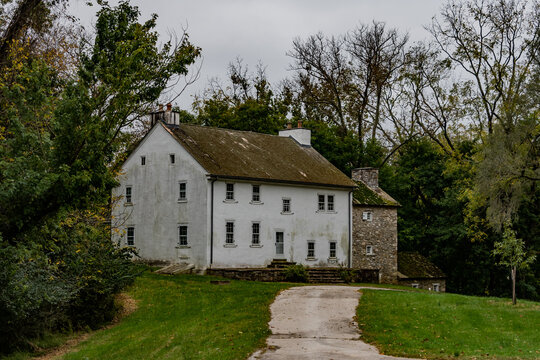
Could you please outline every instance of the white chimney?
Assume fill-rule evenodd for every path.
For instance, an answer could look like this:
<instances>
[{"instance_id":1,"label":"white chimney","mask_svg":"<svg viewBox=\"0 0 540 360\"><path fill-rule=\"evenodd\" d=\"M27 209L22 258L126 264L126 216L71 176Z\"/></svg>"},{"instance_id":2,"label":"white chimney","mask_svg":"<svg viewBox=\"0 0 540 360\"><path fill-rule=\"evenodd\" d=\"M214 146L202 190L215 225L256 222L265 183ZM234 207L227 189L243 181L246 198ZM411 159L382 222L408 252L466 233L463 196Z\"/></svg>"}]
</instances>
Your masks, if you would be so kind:
<instances>
[{"instance_id":1,"label":"white chimney","mask_svg":"<svg viewBox=\"0 0 540 360\"><path fill-rule=\"evenodd\" d=\"M286 137L290 137L292 138L301 145L306 146L311 146L311 130L302 127L302 121L298 121L298 127L293 129L289 122L287 125L287 129L279 131L279 136Z\"/></svg>"}]
</instances>

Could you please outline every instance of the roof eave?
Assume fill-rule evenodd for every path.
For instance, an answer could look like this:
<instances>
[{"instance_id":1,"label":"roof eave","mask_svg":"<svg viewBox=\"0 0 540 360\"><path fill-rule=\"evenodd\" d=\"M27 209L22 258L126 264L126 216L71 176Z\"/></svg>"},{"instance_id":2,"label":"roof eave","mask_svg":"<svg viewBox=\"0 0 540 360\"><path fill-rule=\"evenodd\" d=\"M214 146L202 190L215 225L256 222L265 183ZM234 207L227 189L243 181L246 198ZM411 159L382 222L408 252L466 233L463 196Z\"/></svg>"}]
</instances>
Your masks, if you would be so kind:
<instances>
[{"instance_id":1,"label":"roof eave","mask_svg":"<svg viewBox=\"0 0 540 360\"><path fill-rule=\"evenodd\" d=\"M252 181L263 182L284 184L293 185L298 185L319 187L338 188L343 189L352 190L357 186L349 185L341 185L335 184L321 183L302 181L287 180L275 179L262 178L241 176L236 176L213 174L208 174L208 178L219 180L239 180Z\"/></svg>"}]
</instances>

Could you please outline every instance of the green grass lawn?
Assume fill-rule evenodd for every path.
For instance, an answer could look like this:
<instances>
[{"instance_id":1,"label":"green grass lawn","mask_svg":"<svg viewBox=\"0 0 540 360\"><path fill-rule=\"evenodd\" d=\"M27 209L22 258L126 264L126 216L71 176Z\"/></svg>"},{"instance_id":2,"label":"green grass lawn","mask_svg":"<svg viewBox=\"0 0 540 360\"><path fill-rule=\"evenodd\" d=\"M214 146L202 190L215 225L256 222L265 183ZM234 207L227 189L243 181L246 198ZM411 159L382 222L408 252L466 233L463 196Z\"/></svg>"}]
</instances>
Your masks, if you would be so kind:
<instances>
[{"instance_id":1,"label":"green grass lawn","mask_svg":"<svg viewBox=\"0 0 540 360\"><path fill-rule=\"evenodd\" d=\"M267 324L270 318L269 305L280 290L288 288L291 284L233 281L226 285L214 285L209 283L214 277L191 275L167 276L146 273L138 280L128 293L138 301L138 310L124 319L116 326L96 333L75 348L73 352L65 355L65 359L243 359L256 349L263 346L269 333Z\"/></svg>"},{"instance_id":2,"label":"green grass lawn","mask_svg":"<svg viewBox=\"0 0 540 360\"><path fill-rule=\"evenodd\" d=\"M357 318L364 340L377 346L383 354L436 359L453 358L540 359L540 303L521 301L514 307L509 299L475 297L441 293L407 292L364 290L357 311Z\"/></svg>"}]
</instances>

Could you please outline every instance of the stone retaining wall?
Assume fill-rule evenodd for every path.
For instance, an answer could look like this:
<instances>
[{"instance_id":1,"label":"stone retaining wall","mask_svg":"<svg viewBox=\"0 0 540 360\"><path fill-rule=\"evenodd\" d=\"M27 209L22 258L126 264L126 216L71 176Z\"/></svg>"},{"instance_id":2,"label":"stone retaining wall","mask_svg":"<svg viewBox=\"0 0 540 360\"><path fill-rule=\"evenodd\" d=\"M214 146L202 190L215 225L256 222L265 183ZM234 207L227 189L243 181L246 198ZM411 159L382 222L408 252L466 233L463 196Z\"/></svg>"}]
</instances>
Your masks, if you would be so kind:
<instances>
[{"instance_id":1,"label":"stone retaining wall","mask_svg":"<svg viewBox=\"0 0 540 360\"><path fill-rule=\"evenodd\" d=\"M257 281L272 282L285 281L283 269L255 268L212 268L206 270L206 274L209 275L218 276L231 279ZM379 275L378 270L368 269L350 269L353 270L354 277L353 282L374 283L378 283ZM340 268L318 268L316 269L309 269L309 271L315 271L319 270L324 271L332 271L339 275Z\"/></svg>"}]
</instances>

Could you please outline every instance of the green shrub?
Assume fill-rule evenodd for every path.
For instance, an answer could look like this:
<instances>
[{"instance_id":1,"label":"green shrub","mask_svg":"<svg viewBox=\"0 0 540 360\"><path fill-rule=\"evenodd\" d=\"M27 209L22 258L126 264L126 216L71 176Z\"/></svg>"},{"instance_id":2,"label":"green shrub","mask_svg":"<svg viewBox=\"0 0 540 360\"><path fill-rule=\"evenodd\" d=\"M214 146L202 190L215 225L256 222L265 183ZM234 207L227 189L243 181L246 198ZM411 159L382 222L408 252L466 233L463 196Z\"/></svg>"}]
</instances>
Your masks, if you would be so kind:
<instances>
[{"instance_id":1,"label":"green shrub","mask_svg":"<svg viewBox=\"0 0 540 360\"><path fill-rule=\"evenodd\" d=\"M339 275L344 282L348 284L349 283L353 283L356 278L356 274L355 270L343 267L340 267L339 272L338 270Z\"/></svg>"},{"instance_id":2,"label":"green shrub","mask_svg":"<svg viewBox=\"0 0 540 360\"><path fill-rule=\"evenodd\" d=\"M293 264L295 265L290 265L286 267L283 271L285 280L287 281L296 282L307 282L309 279L309 274L306 268L301 264Z\"/></svg>"}]
</instances>

